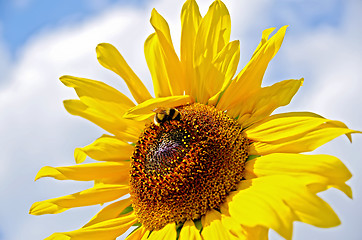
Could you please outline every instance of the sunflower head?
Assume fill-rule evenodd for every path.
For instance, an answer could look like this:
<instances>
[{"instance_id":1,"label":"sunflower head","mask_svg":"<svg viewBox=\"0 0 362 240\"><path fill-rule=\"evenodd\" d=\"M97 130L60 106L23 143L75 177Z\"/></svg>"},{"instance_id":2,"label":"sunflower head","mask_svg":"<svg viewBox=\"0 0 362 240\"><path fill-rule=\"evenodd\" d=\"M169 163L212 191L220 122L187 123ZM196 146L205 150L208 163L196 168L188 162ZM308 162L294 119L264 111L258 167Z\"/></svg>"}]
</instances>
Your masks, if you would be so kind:
<instances>
[{"instance_id":1,"label":"sunflower head","mask_svg":"<svg viewBox=\"0 0 362 240\"><path fill-rule=\"evenodd\" d=\"M333 186L352 198L351 188L345 183L352 175L339 159L328 155L303 155L341 135L346 135L351 141L351 134L361 132L349 129L344 123L326 118L311 112L293 112L270 115L278 107L287 105L303 83L303 79L281 81L268 87L261 87L261 82L268 64L278 51L282 43L287 27L282 27L272 36L274 28L264 30L259 44L248 62L240 72L236 73L240 55L239 41L230 41L231 23L229 13L224 3L219 0L213 2L205 16L201 16L197 3L193 0L186 0L181 12L181 53L177 55L172 42L169 27L164 18L154 9L151 14L151 24L155 31L146 40L144 48L154 87L154 98L112 44L102 43L97 46L97 58L101 65L117 74L124 79L137 104L117 90L99 81L65 75L59 79L67 86L74 88L80 99L63 101L68 113L88 119L108 132L89 145L75 150L75 159L78 165L63 167L43 167L35 178L50 177L61 180L94 181L94 187L69 195L34 203L29 212L35 215L59 213L75 207L109 203L99 213L80 229L51 235L48 240L77 239L115 239L130 228L134 229L127 239L165 239L194 240L227 239L268 240L268 230L273 229L285 239L292 239L293 221L299 221L319 227L332 227L341 223L330 206L316 194ZM87 156L99 162L83 164Z\"/></svg>"},{"instance_id":2,"label":"sunflower head","mask_svg":"<svg viewBox=\"0 0 362 240\"><path fill-rule=\"evenodd\" d=\"M152 124L146 127L136 146L132 157L130 185L130 192L133 199L134 208L140 222L149 229L159 229L171 222L181 223L190 220L198 219L209 210L219 207L229 193L234 190L243 177L244 164L248 156L248 141L245 137L239 124L224 113L211 106L195 103L179 107L178 111L182 118L178 120L172 120L164 122L159 126Z\"/></svg>"}]
</instances>

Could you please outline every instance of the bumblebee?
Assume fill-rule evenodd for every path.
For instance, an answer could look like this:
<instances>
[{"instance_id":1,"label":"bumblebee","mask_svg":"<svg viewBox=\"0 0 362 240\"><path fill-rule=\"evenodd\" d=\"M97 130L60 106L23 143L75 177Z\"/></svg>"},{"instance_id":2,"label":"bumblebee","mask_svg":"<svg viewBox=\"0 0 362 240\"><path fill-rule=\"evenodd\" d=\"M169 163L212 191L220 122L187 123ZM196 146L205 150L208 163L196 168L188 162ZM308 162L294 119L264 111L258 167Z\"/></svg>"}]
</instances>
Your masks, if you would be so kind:
<instances>
[{"instance_id":1,"label":"bumblebee","mask_svg":"<svg viewBox=\"0 0 362 240\"><path fill-rule=\"evenodd\" d=\"M156 112L155 116L154 117L154 123L159 126L161 124L167 121L174 120L178 120L178 122L181 118L181 115L179 111L175 108L157 108L152 111Z\"/></svg>"}]
</instances>

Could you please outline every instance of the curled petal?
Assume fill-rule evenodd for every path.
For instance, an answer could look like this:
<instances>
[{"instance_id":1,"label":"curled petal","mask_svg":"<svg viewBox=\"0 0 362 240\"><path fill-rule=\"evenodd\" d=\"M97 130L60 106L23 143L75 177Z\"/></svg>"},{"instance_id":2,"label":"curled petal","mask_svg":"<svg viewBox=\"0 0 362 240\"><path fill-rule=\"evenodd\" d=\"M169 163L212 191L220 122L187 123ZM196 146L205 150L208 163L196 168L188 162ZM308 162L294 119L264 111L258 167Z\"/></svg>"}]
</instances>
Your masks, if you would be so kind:
<instances>
[{"instance_id":1,"label":"curled petal","mask_svg":"<svg viewBox=\"0 0 362 240\"><path fill-rule=\"evenodd\" d=\"M54 167L46 166L41 169L36 176L35 180L45 177L52 177L59 180L67 180L88 181L106 178L118 177L119 175L123 173L127 176L130 167L130 163L128 162L111 163L105 162L107 163L94 163L78 165L74 166L62 167Z\"/></svg>"},{"instance_id":2,"label":"curled petal","mask_svg":"<svg viewBox=\"0 0 362 240\"><path fill-rule=\"evenodd\" d=\"M102 82L94 80L66 75L59 78L61 82L68 87L74 88L77 94L85 105L92 106L91 102L92 103L96 104L97 100L107 104L111 107L110 111L120 112L124 112L129 108L135 105L129 98L117 90Z\"/></svg>"},{"instance_id":3,"label":"curled petal","mask_svg":"<svg viewBox=\"0 0 362 240\"><path fill-rule=\"evenodd\" d=\"M153 240L170 239L176 239L177 236L176 227L175 223L169 223L161 229L160 230L156 230L152 231L152 232L148 238L149 240Z\"/></svg>"},{"instance_id":4,"label":"curled petal","mask_svg":"<svg viewBox=\"0 0 362 240\"><path fill-rule=\"evenodd\" d=\"M297 153L311 151L331 140L341 135L346 134L347 136L352 133L360 133L362 132L349 129L342 122L326 119L315 114L306 112L305 113L299 112L301 113L291 113L277 114L269 117L245 130L247 137L254 142L251 147L250 154L255 155L264 155L277 152L288 153Z\"/></svg>"},{"instance_id":5,"label":"curled petal","mask_svg":"<svg viewBox=\"0 0 362 240\"><path fill-rule=\"evenodd\" d=\"M54 214L58 213L63 212L71 208L85 206L100 204L107 202L112 201L121 197L128 193L129 193L129 186L123 185L99 184L94 187L80 192L65 196L46 200L39 202L35 202L32 206L29 213L33 215Z\"/></svg>"},{"instance_id":6,"label":"curled petal","mask_svg":"<svg viewBox=\"0 0 362 240\"><path fill-rule=\"evenodd\" d=\"M202 240L199 231L196 227L193 221L191 220L187 220L189 221L186 221L182 227L182 228L180 232L179 240Z\"/></svg>"},{"instance_id":7,"label":"curled petal","mask_svg":"<svg viewBox=\"0 0 362 240\"><path fill-rule=\"evenodd\" d=\"M213 61L224 47L228 44L230 39L231 23L229 12L224 4L220 1L214 1L207 13L201 21L197 32L195 41L194 64L197 82L196 83L195 91L193 95L198 102L206 104L208 99L218 92L221 89L217 89L210 93L204 91L206 86L214 87L213 84L217 82L217 78L213 81L209 82L210 78L209 77L210 67L213 68ZM222 80L221 85L224 84Z\"/></svg>"},{"instance_id":8,"label":"curled petal","mask_svg":"<svg viewBox=\"0 0 362 240\"><path fill-rule=\"evenodd\" d=\"M143 226L141 226L135 230L129 235L127 237L125 240L142 240L147 239L147 238L149 234L149 230L148 230Z\"/></svg>"},{"instance_id":9,"label":"curled petal","mask_svg":"<svg viewBox=\"0 0 362 240\"><path fill-rule=\"evenodd\" d=\"M245 169L247 178L280 175L288 175L297 178L306 185L316 192L325 190L329 187L334 187L341 190L352 199L352 193L350 187L345 184L346 181L350 179L352 175L345 165L336 157L328 155L309 155L280 153L273 153L253 159L247 162Z\"/></svg>"},{"instance_id":10,"label":"curled petal","mask_svg":"<svg viewBox=\"0 0 362 240\"><path fill-rule=\"evenodd\" d=\"M205 97L211 99L208 99L208 104L212 105L216 105L217 101L219 100L220 96L225 90L229 85L237 69L238 64L240 57L240 45L239 41L232 41L225 46L219 53L213 61L210 67L209 71L207 75L207 81L205 82L204 91Z\"/></svg>"},{"instance_id":11,"label":"curled petal","mask_svg":"<svg viewBox=\"0 0 362 240\"><path fill-rule=\"evenodd\" d=\"M79 163L83 162L87 156L88 156L96 160L103 161L120 161L129 160L129 159L133 152L134 148L132 145L117 138L112 136L107 135L103 135L103 136L99 138L89 145L81 148L76 148L74 154L76 162Z\"/></svg>"},{"instance_id":12,"label":"curled petal","mask_svg":"<svg viewBox=\"0 0 362 240\"><path fill-rule=\"evenodd\" d=\"M313 193L301 182L294 178L287 176L275 175L277 176L268 176L241 181L236 192L231 194L227 197L225 205L227 210L223 209L222 212L228 212L234 220L243 225L251 227L260 226L273 229L286 239L292 239L293 221L301 221L319 227L331 227L339 225L340 222L337 216L329 205Z\"/></svg>"},{"instance_id":13,"label":"curled petal","mask_svg":"<svg viewBox=\"0 0 362 240\"><path fill-rule=\"evenodd\" d=\"M154 109L159 108L175 107L193 102L193 100L190 96L186 95L181 95L183 96L172 96L168 97L156 98L148 100L143 103L136 106L130 109L129 110L129 111L125 113L124 118L128 119L132 119L137 121L141 121L145 120L149 118L155 114L153 111Z\"/></svg>"},{"instance_id":14,"label":"curled petal","mask_svg":"<svg viewBox=\"0 0 362 240\"><path fill-rule=\"evenodd\" d=\"M235 236L229 232L222 222L221 218L221 214L215 210L211 209L213 210L208 211L201 219L203 227L203 231L202 229L201 236L205 239L223 239L228 240L245 239L243 235L241 234L237 236ZM229 228L232 226L226 226Z\"/></svg>"},{"instance_id":15,"label":"curled petal","mask_svg":"<svg viewBox=\"0 0 362 240\"><path fill-rule=\"evenodd\" d=\"M140 134L144 127L144 122L137 121L133 121L128 119L122 119L123 112L104 112L105 105L102 105L102 101L98 103L99 107L88 106L79 100L64 100L64 106L70 114L82 117L94 123L102 128L107 131L115 135L120 139L127 141L133 142L137 141Z\"/></svg>"},{"instance_id":16,"label":"curled petal","mask_svg":"<svg viewBox=\"0 0 362 240\"><path fill-rule=\"evenodd\" d=\"M107 240L113 240L127 231L131 226L137 222L137 217L132 213L127 215L120 217L108 220L89 226L73 231L60 233L55 233L44 240L86 240L84 239L91 240L100 240L98 239Z\"/></svg>"},{"instance_id":17,"label":"curled petal","mask_svg":"<svg viewBox=\"0 0 362 240\"><path fill-rule=\"evenodd\" d=\"M287 80L279 82L271 86L262 88L247 98L245 102L236 106L232 110L228 111L228 115L236 118L243 127L247 127L254 123L263 119L268 116L276 109L281 106L288 105L296 93L303 83L303 78L298 80Z\"/></svg>"},{"instance_id":18,"label":"curled petal","mask_svg":"<svg viewBox=\"0 0 362 240\"><path fill-rule=\"evenodd\" d=\"M194 67L193 63L195 48L195 40L198 29L202 18L200 13L199 8L195 0L187 0L184 4L182 9L181 16L181 63L183 66L185 73L185 94L190 95L191 91L195 92L196 85L194 79L195 78L194 73Z\"/></svg>"},{"instance_id":19,"label":"curled petal","mask_svg":"<svg viewBox=\"0 0 362 240\"><path fill-rule=\"evenodd\" d=\"M164 58L161 47L160 42L156 33L152 33L146 40L144 46L144 52L146 59L147 64L151 74L154 87L154 90L156 97L164 97L171 96L171 92L169 80Z\"/></svg>"},{"instance_id":20,"label":"curled petal","mask_svg":"<svg viewBox=\"0 0 362 240\"><path fill-rule=\"evenodd\" d=\"M156 41L159 41L158 45L160 50L160 56L163 58L155 58L156 61L163 61L165 69L164 73L166 73L167 78L169 85L170 90L172 95L181 95L185 92L184 77L184 71L182 67L181 63L174 49L172 42L169 28L167 23L163 17L153 8L150 21L156 32L157 38L152 38ZM153 71L159 71L159 69L150 69L153 76L157 76ZM156 66L148 61L149 66ZM148 59L152 56L147 56Z\"/></svg>"},{"instance_id":21,"label":"curled petal","mask_svg":"<svg viewBox=\"0 0 362 240\"><path fill-rule=\"evenodd\" d=\"M97 46L96 50L97 54L97 58L100 64L104 67L114 72L123 78L136 101L140 103L151 98L151 96L149 92L142 82L129 66L122 56L114 46L108 43L102 43Z\"/></svg>"},{"instance_id":22,"label":"curled petal","mask_svg":"<svg viewBox=\"0 0 362 240\"><path fill-rule=\"evenodd\" d=\"M194 61L196 66L200 64L201 61L211 62L221 50L230 40L231 24L230 16L225 4L220 1L214 1L206 14L202 19L199 27L197 33L195 43L195 59Z\"/></svg>"},{"instance_id":23,"label":"curled petal","mask_svg":"<svg viewBox=\"0 0 362 240\"><path fill-rule=\"evenodd\" d=\"M223 94L218 103L218 108L224 110L231 110L241 102L245 102L245 99L250 95L261 88L261 82L267 67L270 61L275 55L278 51L283 41L287 26L283 26L285 27L280 28L278 32L258 48L249 62L243 69L235 78L228 87ZM269 34L264 34L263 38L270 35Z\"/></svg>"},{"instance_id":24,"label":"curled petal","mask_svg":"<svg viewBox=\"0 0 362 240\"><path fill-rule=\"evenodd\" d=\"M269 28L264 30L262 33L262 38L259 44L253 54L253 57L261 48L268 40L270 35L276 28L274 26L273 28Z\"/></svg>"},{"instance_id":25,"label":"curled petal","mask_svg":"<svg viewBox=\"0 0 362 240\"><path fill-rule=\"evenodd\" d=\"M121 215L122 211L126 209L127 207L131 205L131 200L132 199L128 198L113 203L105 207L92 218L87 224L83 226L83 228L86 227L108 220L119 217Z\"/></svg>"}]
</instances>

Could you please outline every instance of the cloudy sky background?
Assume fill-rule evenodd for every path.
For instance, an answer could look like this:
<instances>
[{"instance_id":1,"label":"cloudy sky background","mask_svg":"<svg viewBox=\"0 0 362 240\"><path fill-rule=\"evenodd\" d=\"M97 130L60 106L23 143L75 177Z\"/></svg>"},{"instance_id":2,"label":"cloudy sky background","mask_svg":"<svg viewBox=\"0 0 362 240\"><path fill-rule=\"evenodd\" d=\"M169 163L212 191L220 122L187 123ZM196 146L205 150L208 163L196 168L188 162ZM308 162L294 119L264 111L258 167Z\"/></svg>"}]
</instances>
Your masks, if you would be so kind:
<instances>
[{"instance_id":1,"label":"cloudy sky background","mask_svg":"<svg viewBox=\"0 0 362 240\"><path fill-rule=\"evenodd\" d=\"M44 179L33 181L38 170L44 165L57 166L74 164L73 148L87 145L102 134L103 130L83 119L69 115L63 108L62 100L76 97L74 92L61 84L58 78L66 74L101 80L110 84L130 96L123 81L113 73L101 67L96 60L95 48L98 43L109 42L116 46L147 87L152 91L152 86L143 53L143 41L153 31L149 23L150 12L154 6L169 22L175 46L179 46L180 32L180 12L183 1L169 0L136 1L94 0L71 1L21 0L12 1L0 0L0 142L1 146L0 155L0 240L37 240L45 238L54 232L77 230L99 210L100 206L73 209L57 215L33 216L27 214L33 202L77 192L92 185L88 183ZM246 64L260 39L262 29L290 25L282 47L270 65L265 76L264 85L269 85L281 80L304 77L305 83L290 105L279 111L313 111L331 119L341 120L354 129L362 130L362 46L359 42L362 38L362 1L358 0L278 0L224 0L232 17L232 40L241 39L241 57L240 68ZM332 189L320 195L335 209L342 221L342 225L332 229L320 229L300 223L295 224L294 239L324 239L333 240L342 239L357 240L362 239L360 220L362 213L362 167L361 158L362 136L354 135L354 142L350 145L346 137L341 137L318 149L315 153L327 153L341 158L354 175L349 182L354 191L354 200L350 200L339 191ZM203 16L212 0L198 1ZM271 233L271 239L280 240L277 234Z\"/></svg>"}]
</instances>

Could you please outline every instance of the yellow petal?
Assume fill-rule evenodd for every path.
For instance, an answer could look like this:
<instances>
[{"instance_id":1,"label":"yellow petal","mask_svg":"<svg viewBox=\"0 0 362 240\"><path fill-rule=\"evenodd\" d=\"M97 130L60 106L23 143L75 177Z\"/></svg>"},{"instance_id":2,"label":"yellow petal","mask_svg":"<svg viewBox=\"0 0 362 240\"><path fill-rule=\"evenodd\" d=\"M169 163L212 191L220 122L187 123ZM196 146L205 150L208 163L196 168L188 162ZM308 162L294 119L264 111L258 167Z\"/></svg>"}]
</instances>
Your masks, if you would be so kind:
<instances>
[{"instance_id":1,"label":"yellow petal","mask_svg":"<svg viewBox=\"0 0 362 240\"><path fill-rule=\"evenodd\" d=\"M268 240L268 228L262 227L263 226L251 227L243 226L244 232L245 230L246 238L248 240Z\"/></svg>"},{"instance_id":2,"label":"yellow petal","mask_svg":"<svg viewBox=\"0 0 362 240\"><path fill-rule=\"evenodd\" d=\"M112 114L101 112L104 111L97 108L89 107L79 100L65 100L64 105L66 109L70 114L82 117L94 123L102 128L107 131L115 135L119 138L125 141L133 142L137 141L140 134L143 130L144 126L144 122L139 122L126 119L122 119L122 113L118 114L113 112Z\"/></svg>"},{"instance_id":3,"label":"yellow petal","mask_svg":"<svg viewBox=\"0 0 362 240\"><path fill-rule=\"evenodd\" d=\"M52 235L44 239L45 240L71 240L71 237L63 234L61 233L53 233Z\"/></svg>"},{"instance_id":4,"label":"yellow petal","mask_svg":"<svg viewBox=\"0 0 362 240\"><path fill-rule=\"evenodd\" d=\"M193 64L192 65L193 60L194 48L195 38L202 18L200 13L199 8L195 0L187 0L184 4L182 8L181 15L181 28L182 26L181 35L181 60L186 63L187 62L192 68Z\"/></svg>"},{"instance_id":5,"label":"yellow petal","mask_svg":"<svg viewBox=\"0 0 362 240\"><path fill-rule=\"evenodd\" d=\"M54 167L46 166L40 169L35 178L35 180L44 177L52 177L59 180L66 180L89 181L98 179L107 178L117 177L121 174L128 174L130 167L130 162L119 162L117 163L107 162L105 163L94 163L63 167Z\"/></svg>"},{"instance_id":6,"label":"yellow petal","mask_svg":"<svg viewBox=\"0 0 362 240\"><path fill-rule=\"evenodd\" d=\"M270 61L275 55L278 51L282 43L286 30L287 26L283 26L285 27L280 28L278 32L262 45L248 63L239 74L238 74L225 91L218 103L218 108L224 110L228 110L232 109L239 104L246 101L245 100L248 96L253 94L253 93L261 88L261 83L266 69Z\"/></svg>"},{"instance_id":7,"label":"yellow petal","mask_svg":"<svg viewBox=\"0 0 362 240\"><path fill-rule=\"evenodd\" d=\"M202 238L207 240L212 239L222 239L226 240L233 239L238 239L231 234L230 234L221 221L221 214L215 210L211 209L213 210L208 211L201 219L203 228L201 234Z\"/></svg>"},{"instance_id":8,"label":"yellow petal","mask_svg":"<svg viewBox=\"0 0 362 240\"><path fill-rule=\"evenodd\" d=\"M115 137L107 135L103 135L91 144L87 146L80 148L76 148L74 154L76 162L79 163L83 162L87 155L93 159L103 161L120 161L129 160L134 150L134 146Z\"/></svg>"},{"instance_id":9,"label":"yellow petal","mask_svg":"<svg viewBox=\"0 0 362 240\"><path fill-rule=\"evenodd\" d=\"M151 13L151 15L150 22L153 27L155 30L157 35L158 35L163 38L159 40L161 41L161 43L166 45L166 43L172 46L170 47L173 47L170 31L168 24L164 18L155 10L157 9L153 9ZM165 41L164 43L162 42Z\"/></svg>"},{"instance_id":10,"label":"yellow petal","mask_svg":"<svg viewBox=\"0 0 362 240\"><path fill-rule=\"evenodd\" d=\"M280 152L285 153L297 153L313 151L320 146L328 142L341 135L346 134L355 133L359 133L361 132L349 129L338 128L334 128L326 126L307 133L301 137L296 137L295 139L283 141L280 141L280 143L274 142L256 142L252 144L250 150L250 154L255 155L264 155L272 153Z\"/></svg>"},{"instance_id":11,"label":"yellow petal","mask_svg":"<svg viewBox=\"0 0 362 240\"><path fill-rule=\"evenodd\" d=\"M141 239L142 240L147 240L150 234L150 230L146 230L146 231Z\"/></svg>"},{"instance_id":12,"label":"yellow petal","mask_svg":"<svg viewBox=\"0 0 362 240\"><path fill-rule=\"evenodd\" d=\"M261 48L268 40L270 35L276 28L274 26L273 28L265 29L262 33L262 38L259 44L253 54L253 57Z\"/></svg>"},{"instance_id":13,"label":"yellow petal","mask_svg":"<svg viewBox=\"0 0 362 240\"><path fill-rule=\"evenodd\" d=\"M183 96L174 96L158 98L151 99L144 102L132 108L127 111L123 117L127 119L132 119L138 121L142 121L147 119L153 116L156 113L152 111L157 108L162 108L175 107L193 102L193 100L190 96L186 95L181 95Z\"/></svg>"},{"instance_id":14,"label":"yellow petal","mask_svg":"<svg viewBox=\"0 0 362 240\"><path fill-rule=\"evenodd\" d=\"M352 197L348 188L345 188L345 182L352 177L352 175L345 165L336 157L328 155L308 155L296 154L275 153L256 158L247 162L245 169L247 178L254 177L259 177L277 175L288 175L297 178L306 185L312 186L315 189L319 189L323 190L330 186L335 187L345 192L347 196Z\"/></svg>"},{"instance_id":15,"label":"yellow petal","mask_svg":"<svg viewBox=\"0 0 362 240\"><path fill-rule=\"evenodd\" d=\"M215 0L209 8L208 12L201 21L199 28L197 32L195 46L195 62L197 66L203 60L211 62L222 49L228 43L230 38L231 24L230 16L228 11L225 5L220 0Z\"/></svg>"},{"instance_id":16,"label":"yellow petal","mask_svg":"<svg viewBox=\"0 0 362 240\"><path fill-rule=\"evenodd\" d=\"M89 120L113 134L122 139L126 141L130 141L133 139L137 139L141 131L143 131L144 123L131 121L121 118L127 109L122 109L122 110L115 108L113 103L105 102L104 101L88 97L82 97L80 101L74 100L68 100L64 101L64 106L68 112L74 115L80 116Z\"/></svg>"},{"instance_id":17,"label":"yellow petal","mask_svg":"<svg viewBox=\"0 0 362 240\"><path fill-rule=\"evenodd\" d=\"M169 80L165 62L162 51L159 39L156 33L152 33L146 40L144 46L144 52L147 64L151 74L154 87L155 97L163 97L172 96L171 92Z\"/></svg>"},{"instance_id":18,"label":"yellow petal","mask_svg":"<svg viewBox=\"0 0 362 240\"><path fill-rule=\"evenodd\" d=\"M208 83L209 79L208 74L212 66L212 62L229 41L230 38L231 22L229 13L226 7L221 1L218 0L213 2L204 18L202 19L196 36L195 43L194 65L196 74L196 91L194 96L198 103L206 103L208 99L216 93L219 89L210 96L206 94L204 89L208 84L212 87L213 82Z\"/></svg>"},{"instance_id":19,"label":"yellow petal","mask_svg":"<svg viewBox=\"0 0 362 240\"><path fill-rule=\"evenodd\" d=\"M132 199L128 198L113 203L105 207L92 218L88 223L83 226L83 228L86 227L108 220L119 217L124 209L131 205L131 200Z\"/></svg>"},{"instance_id":20,"label":"yellow petal","mask_svg":"<svg viewBox=\"0 0 362 240\"><path fill-rule=\"evenodd\" d=\"M222 87L226 87L229 83L234 75L237 69L238 64L240 57L240 42L237 40L229 43L222 49L213 61L214 64L225 77L225 80Z\"/></svg>"},{"instance_id":21,"label":"yellow petal","mask_svg":"<svg viewBox=\"0 0 362 240\"><path fill-rule=\"evenodd\" d=\"M140 103L151 98L151 96L149 92L142 82L129 66L122 56L114 46L110 44L106 43L102 43L97 46L96 50L97 54L97 58L100 64L104 67L114 72L123 78L137 103Z\"/></svg>"},{"instance_id":22,"label":"yellow petal","mask_svg":"<svg viewBox=\"0 0 362 240\"><path fill-rule=\"evenodd\" d=\"M165 69L167 73L171 95L182 95L185 90L184 81L185 83L184 76L184 71L181 64L179 59L174 49L171 38L169 27L167 23L163 17L153 8L150 21L156 32L157 38L154 38L159 40L159 44L161 51L162 59L158 59L158 61L164 60L163 61L165 65Z\"/></svg>"},{"instance_id":23,"label":"yellow petal","mask_svg":"<svg viewBox=\"0 0 362 240\"><path fill-rule=\"evenodd\" d=\"M330 185L330 187L334 187L334 188L338 189L344 193L350 198L352 199L353 197L352 189L349 185L340 183L337 185ZM317 190L316 191L317 193Z\"/></svg>"},{"instance_id":24,"label":"yellow petal","mask_svg":"<svg viewBox=\"0 0 362 240\"><path fill-rule=\"evenodd\" d=\"M271 114L277 107L288 105L295 94L303 83L303 79L298 80L286 80L275 84L269 87L262 88L246 99L246 101L234 107L232 110L228 111L228 115L234 118L238 119L238 121L244 128L258 121L263 119Z\"/></svg>"},{"instance_id":25,"label":"yellow petal","mask_svg":"<svg viewBox=\"0 0 362 240\"><path fill-rule=\"evenodd\" d=\"M195 89L194 78L194 72L193 63L194 55L195 47L194 49L196 34L198 30L201 19L201 15L199 11L199 8L195 0L187 0L184 4L182 8L181 15L181 62L183 65L185 72L185 94L191 94L192 84Z\"/></svg>"},{"instance_id":26,"label":"yellow petal","mask_svg":"<svg viewBox=\"0 0 362 240\"><path fill-rule=\"evenodd\" d=\"M238 223L232 218L230 216L222 215L221 216L221 222L224 228L229 232L232 237L230 237L231 239L246 240L247 240L247 237L246 232L243 226ZM256 237L255 239L257 239Z\"/></svg>"},{"instance_id":27,"label":"yellow petal","mask_svg":"<svg viewBox=\"0 0 362 240\"><path fill-rule=\"evenodd\" d=\"M148 238L150 240L162 240L167 239L172 240L176 240L177 235L175 223L169 223L161 229L152 231L152 232Z\"/></svg>"},{"instance_id":28,"label":"yellow petal","mask_svg":"<svg viewBox=\"0 0 362 240\"><path fill-rule=\"evenodd\" d=\"M123 196L129 192L129 187L125 185L96 185L95 187L76 193L69 195L61 197L50 199L43 201L39 202L35 202L32 206L30 210L30 214L35 215L50 214L54 214L62 212L67 210L71 208L85 206L100 204L107 202L112 201Z\"/></svg>"},{"instance_id":29,"label":"yellow petal","mask_svg":"<svg viewBox=\"0 0 362 240\"><path fill-rule=\"evenodd\" d=\"M205 89L207 93L205 97L212 99L208 99L208 104L212 105L216 105L216 104L219 99L220 95L227 87L230 83L232 78L236 72L238 64L240 57L240 45L239 41L232 41L225 46L219 53L213 61L210 69L208 73Z\"/></svg>"},{"instance_id":30,"label":"yellow petal","mask_svg":"<svg viewBox=\"0 0 362 240\"><path fill-rule=\"evenodd\" d=\"M141 226L135 230L129 235L127 237L125 240L136 240L145 239L143 238L148 239L145 237L148 237L149 231L143 226Z\"/></svg>"},{"instance_id":31,"label":"yellow petal","mask_svg":"<svg viewBox=\"0 0 362 240\"><path fill-rule=\"evenodd\" d=\"M196 227L193 221L191 220L187 220L182 227L180 234L178 239L181 240L201 240L201 236L198 229Z\"/></svg>"},{"instance_id":32,"label":"yellow petal","mask_svg":"<svg viewBox=\"0 0 362 240\"><path fill-rule=\"evenodd\" d=\"M276 114L268 117L256 124L252 126L245 130L249 138L253 139L254 141L258 141L269 142L276 141L280 139L289 138L290 136L304 134L327 122L331 122L333 120L329 120L317 115L307 112L292 112L286 113Z\"/></svg>"},{"instance_id":33,"label":"yellow petal","mask_svg":"<svg viewBox=\"0 0 362 240\"><path fill-rule=\"evenodd\" d=\"M267 240L268 238L268 228L267 228L260 226L252 227L244 226L240 224L231 217L229 215L228 211L224 212L228 215L223 214L223 207L219 210L221 210L221 222L224 228L224 231L226 231L229 233L229 237L230 239L245 240ZM218 212L217 215L219 215Z\"/></svg>"},{"instance_id":34,"label":"yellow petal","mask_svg":"<svg viewBox=\"0 0 362 240\"><path fill-rule=\"evenodd\" d=\"M331 140L343 134L360 133L362 132L349 129L342 123L338 121L330 120L319 117L311 113L285 113L271 116L245 130L247 137L254 142L251 147L250 154L255 155L264 155L275 152L296 153L311 151Z\"/></svg>"},{"instance_id":35,"label":"yellow petal","mask_svg":"<svg viewBox=\"0 0 362 240\"><path fill-rule=\"evenodd\" d=\"M105 221L86 227L70 232L56 233L45 239L46 240L100 240L98 239L107 240L113 240L127 231L131 226L137 222L136 216L132 213L121 217Z\"/></svg>"},{"instance_id":36,"label":"yellow petal","mask_svg":"<svg viewBox=\"0 0 362 240\"><path fill-rule=\"evenodd\" d=\"M99 81L82 78L67 75L60 77L60 81L66 86L74 88L77 94L80 97L81 101L83 97L88 97L90 103L92 99L101 101L104 103L108 104L113 107L112 111L120 112L121 113L125 111L129 108L135 105L129 98L117 90L104 83ZM85 104L90 105L86 100Z\"/></svg>"},{"instance_id":37,"label":"yellow petal","mask_svg":"<svg viewBox=\"0 0 362 240\"><path fill-rule=\"evenodd\" d=\"M337 226L340 222L337 216L329 205L317 196L309 191L308 188L296 179L289 176L274 175L276 176L268 176L241 181L236 192L231 194L227 197L225 205L228 207L228 212L233 219L243 225L253 227L260 225L273 229L286 239L291 239L292 235L293 226L292 222L296 220L301 221L319 227L330 227Z\"/></svg>"}]
</instances>

